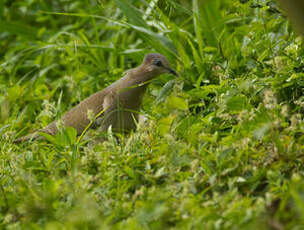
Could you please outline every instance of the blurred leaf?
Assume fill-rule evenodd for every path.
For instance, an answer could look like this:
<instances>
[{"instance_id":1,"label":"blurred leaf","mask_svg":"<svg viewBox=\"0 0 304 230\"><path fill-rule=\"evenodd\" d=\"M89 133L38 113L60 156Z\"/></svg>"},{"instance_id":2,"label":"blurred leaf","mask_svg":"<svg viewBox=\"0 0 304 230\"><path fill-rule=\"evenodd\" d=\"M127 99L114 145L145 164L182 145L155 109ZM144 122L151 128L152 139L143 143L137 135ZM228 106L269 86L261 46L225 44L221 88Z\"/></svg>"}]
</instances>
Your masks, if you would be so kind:
<instances>
[{"instance_id":1,"label":"blurred leaf","mask_svg":"<svg viewBox=\"0 0 304 230\"><path fill-rule=\"evenodd\" d=\"M162 119L158 121L158 127L161 135L163 135L169 132L170 129L173 121L174 121L175 117L176 116L171 115L170 116L162 118Z\"/></svg>"},{"instance_id":2,"label":"blurred leaf","mask_svg":"<svg viewBox=\"0 0 304 230\"><path fill-rule=\"evenodd\" d=\"M156 104L160 103L162 101L172 92L174 84L175 84L175 80L174 79L169 81L162 87L162 88L158 95L156 99Z\"/></svg>"},{"instance_id":3,"label":"blurred leaf","mask_svg":"<svg viewBox=\"0 0 304 230\"><path fill-rule=\"evenodd\" d=\"M55 145L59 144L57 142L56 136L55 138L54 136L43 132L39 132L39 135L43 136L45 139Z\"/></svg>"},{"instance_id":4,"label":"blurred leaf","mask_svg":"<svg viewBox=\"0 0 304 230\"><path fill-rule=\"evenodd\" d=\"M71 127L65 127L56 134L56 137L57 143L64 146L69 145L69 146L76 143L77 139L77 132L75 128Z\"/></svg>"},{"instance_id":5,"label":"blurred leaf","mask_svg":"<svg viewBox=\"0 0 304 230\"><path fill-rule=\"evenodd\" d=\"M200 26L203 28L200 30L204 31L203 38L207 40L207 44L211 46L217 47L217 41L218 43L220 33L224 30L225 26L219 9L221 4L221 0L212 0L210 1L206 1L203 5L200 12Z\"/></svg>"},{"instance_id":6,"label":"blurred leaf","mask_svg":"<svg viewBox=\"0 0 304 230\"><path fill-rule=\"evenodd\" d=\"M26 37L35 38L37 35L37 30L33 27L23 24L19 22L11 22L0 20L0 31L5 32L3 31L9 32L9 33L18 35L22 37ZM1 8L1 3L0 6Z\"/></svg>"},{"instance_id":7,"label":"blurred leaf","mask_svg":"<svg viewBox=\"0 0 304 230\"><path fill-rule=\"evenodd\" d=\"M163 49L167 50L167 52L174 51L175 51L175 48L173 44L166 37L161 35L157 33L152 32L149 28L148 24L143 20L142 15L138 10L131 5L125 0L115 0L116 3L124 13L125 14L127 18L131 23L127 24L130 26L134 29L142 33L143 38L147 41L158 50Z\"/></svg>"},{"instance_id":8,"label":"blurred leaf","mask_svg":"<svg viewBox=\"0 0 304 230\"><path fill-rule=\"evenodd\" d=\"M206 48L205 46L203 50L206 52L216 52L218 49L214 47L208 46L206 46Z\"/></svg>"},{"instance_id":9,"label":"blurred leaf","mask_svg":"<svg viewBox=\"0 0 304 230\"><path fill-rule=\"evenodd\" d=\"M128 2L124 0L114 0L118 6L124 13L129 21L135 25L142 27L148 28L148 26L145 20L143 20L142 15L143 14L139 11Z\"/></svg>"},{"instance_id":10,"label":"blurred leaf","mask_svg":"<svg viewBox=\"0 0 304 230\"><path fill-rule=\"evenodd\" d=\"M125 171L131 178L136 179L136 175L135 174L131 168L127 166L125 166L124 169Z\"/></svg>"},{"instance_id":11,"label":"blurred leaf","mask_svg":"<svg viewBox=\"0 0 304 230\"><path fill-rule=\"evenodd\" d=\"M0 1L0 19L4 18L3 17L4 7L4 1Z\"/></svg>"},{"instance_id":12,"label":"blurred leaf","mask_svg":"<svg viewBox=\"0 0 304 230\"><path fill-rule=\"evenodd\" d=\"M202 57L203 55L203 46L202 29L202 21L200 9L198 2L198 0L192 0L193 18L193 24L195 29L195 33L197 41L199 48L199 52Z\"/></svg>"},{"instance_id":13,"label":"blurred leaf","mask_svg":"<svg viewBox=\"0 0 304 230\"><path fill-rule=\"evenodd\" d=\"M167 98L167 102L168 108L173 109L177 109L187 111L188 109L188 103L185 99L175 96L171 96Z\"/></svg>"},{"instance_id":14,"label":"blurred leaf","mask_svg":"<svg viewBox=\"0 0 304 230\"><path fill-rule=\"evenodd\" d=\"M246 109L247 101L247 99L245 97L241 96L235 96L230 98L229 98L226 103L227 107L228 110L235 111L240 111L244 109Z\"/></svg>"},{"instance_id":15,"label":"blurred leaf","mask_svg":"<svg viewBox=\"0 0 304 230\"><path fill-rule=\"evenodd\" d=\"M8 89L7 90L7 94L8 100L13 101L17 101L15 100L19 99L22 94L22 87L17 85L12 87Z\"/></svg>"},{"instance_id":16,"label":"blurred leaf","mask_svg":"<svg viewBox=\"0 0 304 230\"><path fill-rule=\"evenodd\" d=\"M270 132L271 127L271 123L266 123L264 124L255 130L254 129L253 135L256 139L261 140L262 140L265 135L268 134L269 130Z\"/></svg>"}]
</instances>

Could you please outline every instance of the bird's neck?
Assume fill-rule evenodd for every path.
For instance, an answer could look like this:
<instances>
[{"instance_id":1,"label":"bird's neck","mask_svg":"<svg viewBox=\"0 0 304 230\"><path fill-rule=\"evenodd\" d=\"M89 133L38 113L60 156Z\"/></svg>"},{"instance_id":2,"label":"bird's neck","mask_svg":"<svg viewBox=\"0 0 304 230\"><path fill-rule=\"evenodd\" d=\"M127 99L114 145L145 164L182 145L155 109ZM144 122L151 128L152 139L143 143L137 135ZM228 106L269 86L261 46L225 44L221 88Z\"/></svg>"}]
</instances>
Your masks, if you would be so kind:
<instances>
[{"instance_id":1,"label":"bird's neck","mask_svg":"<svg viewBox=\"0 0 304 230\"><path fill-rule=\"evenodd\" d=\"M153 77L153 73L148 69L143 66L142 66L137 67L137 68L129 70L126 74L121 80L121 84L120 88L137 88L140 90L146 89L146 88L150 82Z\"/></svg>"}]
</instances>

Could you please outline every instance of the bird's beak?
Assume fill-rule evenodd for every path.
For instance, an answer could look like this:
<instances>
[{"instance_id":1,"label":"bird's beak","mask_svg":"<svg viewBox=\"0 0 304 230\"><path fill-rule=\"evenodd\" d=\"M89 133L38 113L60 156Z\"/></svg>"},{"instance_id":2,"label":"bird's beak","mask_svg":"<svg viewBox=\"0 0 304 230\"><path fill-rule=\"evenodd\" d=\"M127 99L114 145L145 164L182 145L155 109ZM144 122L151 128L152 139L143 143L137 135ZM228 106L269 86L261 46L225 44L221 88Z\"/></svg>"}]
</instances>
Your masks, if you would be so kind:
<instances>
[{"instance_id":1,"label":"bird's beak","mask_svg":"<svg viewBox=\"0 0 304 230\"><path fill-rule=\"evenodd\" d=\"M174 69L168 68L167 69L169 73L174 75L177 76L179 75L173 70Z\"/></svg>"}]
</instances>

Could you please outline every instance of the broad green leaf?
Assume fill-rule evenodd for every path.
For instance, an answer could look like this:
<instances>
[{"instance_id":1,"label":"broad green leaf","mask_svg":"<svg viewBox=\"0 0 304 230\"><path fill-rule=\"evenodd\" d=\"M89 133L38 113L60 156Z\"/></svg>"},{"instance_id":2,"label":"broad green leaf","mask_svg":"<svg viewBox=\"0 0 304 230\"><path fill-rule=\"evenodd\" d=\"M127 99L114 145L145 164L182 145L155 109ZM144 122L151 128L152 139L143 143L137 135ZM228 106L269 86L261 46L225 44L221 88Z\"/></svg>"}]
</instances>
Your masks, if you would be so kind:
<instances>
[{"instance_id":1,"label":"broad green leaf","mask_svg":"<svg viewBox=\"0 0 304 230\"><path fill-rule=\"evenodd\" d=\"M54 137L54 136L43 132L39 132L39 135L43 136L45 139L55 145L59 145L58 144L56 137Z\"/></svg>"},{"instance_id":2,"label":"broad green leaf","mask_svg":"<svg viewBox=\"0 0 304 230\"><path fill-rule=\"evenodd\" d=\"M163 118L158 121L158 127L161 135L163 135L169 132L171 127L172 123L176 117L176 116L171 115L167 117L165 117Z\"/></svg>"},{"instance_id":3,"label":"broad green leaf","mask_svg":"<svg viewBox=\"0 0 304 230\"><path fill-rule=\"evenodd\" d=\"M184 99L180 97L174 96L170 96L167 100L167 104L170 109L177 109L187 111L188 109L188 104L187 100Z\"/></svg>"},{"instance_id":4,"label":"broad green leaf","mask_svg":"<svg viewBox=\"0 0 304 230\"><path fill-rule=\"evenodd\" d=\"M156 99L156 104L158 104L166 98L172 91L175 83L175 79L168 81L162 88L158 95Z\"/></svg>"},{"instance_id":5,"label":"broad green leaf","mask_svg":"<svg viewBox=\"0 0 304 230\"><path fill-rule=\"evenodd\" d=\"M229 98L226 103L227 109L231 111L240 111L246 109L247 105L247 99L243 96L236 96Z\"/></svg>"}]
</instances>

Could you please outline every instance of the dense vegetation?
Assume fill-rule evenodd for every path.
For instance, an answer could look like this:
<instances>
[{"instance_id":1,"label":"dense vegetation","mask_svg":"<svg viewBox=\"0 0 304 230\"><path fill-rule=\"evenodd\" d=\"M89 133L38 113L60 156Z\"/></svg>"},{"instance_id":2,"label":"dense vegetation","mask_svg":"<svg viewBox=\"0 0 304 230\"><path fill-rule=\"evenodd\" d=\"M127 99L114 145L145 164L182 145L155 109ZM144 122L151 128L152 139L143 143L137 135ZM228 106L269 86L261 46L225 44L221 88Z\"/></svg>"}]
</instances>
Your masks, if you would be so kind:
<instances>
[{"instance_id":1,"label":"dense vegetation","mask_svg":"<svg viewBox=\"0 0 304 230\"><path fill-rule=\"evenodd\" d=\"M191 0L111 0L41 1L37 0L17 1L3 0L0 4L0 167L0 229L239 229L303 229L304 225L304 110L303 77L304 65L302 40L294 31L276 2L267 0L215 0L209 1ZM115 138L109 129L107 141L92 148L87 145L87 138L78 140L72 128L64 129L51 141L36 141L19 144L11 143L15 138L36 130L59 118L64 112L91 94L107 86L122 76L124 71L138 65L147 52L158 52L167 56L171 64L180 74L179 79L166 74L153 81L146 94L142 111L149 119L133 133Z\"/></svg>"}]
</instances>

